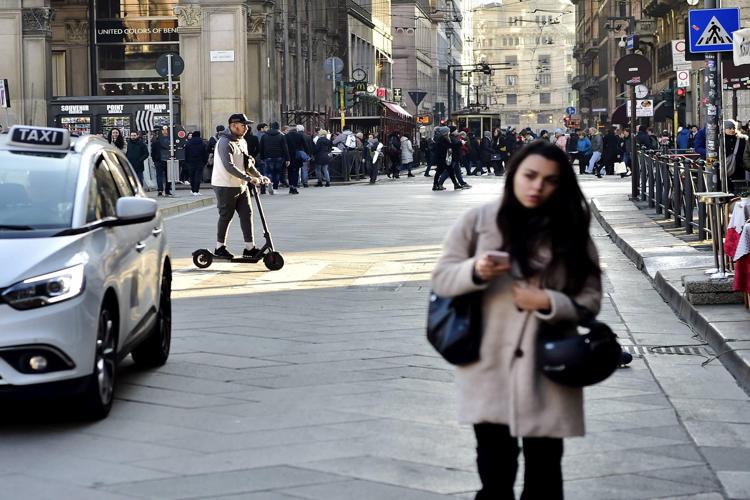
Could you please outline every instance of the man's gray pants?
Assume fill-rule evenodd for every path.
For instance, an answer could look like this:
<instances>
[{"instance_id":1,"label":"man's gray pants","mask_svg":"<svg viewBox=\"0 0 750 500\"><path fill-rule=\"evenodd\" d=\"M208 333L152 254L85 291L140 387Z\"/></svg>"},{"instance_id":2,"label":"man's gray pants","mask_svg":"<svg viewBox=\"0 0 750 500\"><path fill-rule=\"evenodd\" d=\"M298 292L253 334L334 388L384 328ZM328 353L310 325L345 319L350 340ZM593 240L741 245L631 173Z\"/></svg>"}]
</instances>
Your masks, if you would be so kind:
<instances>
[{"instance_id":1,"label":"man's gray pants","mask_svg":"<svg viewBox=\"0 0 750 500\"><path fill-rule=\"evenodd\" d=\"M254 241L253 234L253 225L252 210L249 201L249 190L237 187L224 187L214 186L219 214L217 233L217 242L225 244L229 227L235 212L239 217L242 231L245 243L251 243Z\"/></svg>"}]
</instances>

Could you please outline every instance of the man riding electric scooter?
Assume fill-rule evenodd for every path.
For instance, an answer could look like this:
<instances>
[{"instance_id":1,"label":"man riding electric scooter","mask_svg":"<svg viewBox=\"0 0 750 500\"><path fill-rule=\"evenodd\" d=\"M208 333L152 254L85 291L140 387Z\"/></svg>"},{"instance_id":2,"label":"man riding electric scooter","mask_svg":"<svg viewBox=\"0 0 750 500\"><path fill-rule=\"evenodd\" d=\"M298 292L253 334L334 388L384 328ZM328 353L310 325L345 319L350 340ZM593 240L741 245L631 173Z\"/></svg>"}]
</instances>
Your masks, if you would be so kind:
<instances>
[{"instance_id":1,"label":"man riding electric scooter","mask_svg":"<svg viewBox=\"0 0 750 500\"><path fill-rule=\"evenodd\" d=\"M252 123L243 113L230 115L228 122L229 128L220 135L215 147L211 183L214 187L219 215L216 247L213 257L232 260L234 256L226 249L226 236L235 212L238 214L245 243L242 258L256 258L260 252L254 245L253 218L248 183L255 186L270 183L269 179L261 174L255 167L254 160L248 153L247 146L244 136L248 125Z\"/></svg>"}]
</instances>

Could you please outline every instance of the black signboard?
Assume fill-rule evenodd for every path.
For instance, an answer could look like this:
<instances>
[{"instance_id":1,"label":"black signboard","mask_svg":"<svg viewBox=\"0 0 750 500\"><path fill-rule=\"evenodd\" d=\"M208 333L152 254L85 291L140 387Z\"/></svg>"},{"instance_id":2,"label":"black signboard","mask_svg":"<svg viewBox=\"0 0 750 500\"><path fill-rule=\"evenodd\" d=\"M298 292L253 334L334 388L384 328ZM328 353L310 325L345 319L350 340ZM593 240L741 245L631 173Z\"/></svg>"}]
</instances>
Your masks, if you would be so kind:
<instances>
[{"instance_id":1,"label":"black signboard","mask_svg":"<svg viewBox=\"0 0 750 500\"><path fill-rule=\"evenodd\" d=\"M750 65L735 66L732 60L723 59L722 62L722 72L723 90L743 90L750 89Z\"/></svg>"},{"instance_id":2,"label":"black signboard","mask_svg":"<svg viewBox=\"0 0 750 500\"><path fill-rule=\"evenodd\" d=\"M652 73L651 63L647 58L642 55L636 54L630 54L620 58L617 62L615 68L615 73L619 81L629 85L636 85L641 84L648 80Z\"/></svg>"},{"instance_id":3,"label":"black signboard","mask_svg":"<svg viewBox=\"0 0 750 500\"><path fill-rule=\"evenodd\" d=\"M143 43L179 42L177 23L177 19L168 19L164 20L96 20L96 44L104 44Z\"/></svg>"}]
</instances>

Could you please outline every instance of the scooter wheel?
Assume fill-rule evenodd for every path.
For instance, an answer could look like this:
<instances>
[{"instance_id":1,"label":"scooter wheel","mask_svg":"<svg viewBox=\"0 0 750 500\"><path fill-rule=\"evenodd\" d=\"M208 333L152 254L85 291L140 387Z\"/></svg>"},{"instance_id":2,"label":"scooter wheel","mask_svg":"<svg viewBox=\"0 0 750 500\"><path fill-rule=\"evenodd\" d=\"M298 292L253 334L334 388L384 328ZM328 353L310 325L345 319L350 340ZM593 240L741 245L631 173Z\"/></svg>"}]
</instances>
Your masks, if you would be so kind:
<instances>
[{"instance_id":1,"label":"scooter wheel","mask_svg":"<svg viewBox=\"0 0 750 500\"><path fill-rule=\"evenodd\" d=\"M264 256L263 261L268 270L274 271L279 270L284 266L284 260L281 254L277 252L272 252Z\"/></svg>"},{"instance_id":2,"label":"scooter wheel","mask_svg":"<svg viewBox=\"0 0 750 500\"><path fill-rule=\"evenodd\" d=\"M207 268L211 265L213 260L213 256L210 251L205 249L196 250L193 254L193 262L195 266L201 269Z\"/></svg>"}]
</instances>

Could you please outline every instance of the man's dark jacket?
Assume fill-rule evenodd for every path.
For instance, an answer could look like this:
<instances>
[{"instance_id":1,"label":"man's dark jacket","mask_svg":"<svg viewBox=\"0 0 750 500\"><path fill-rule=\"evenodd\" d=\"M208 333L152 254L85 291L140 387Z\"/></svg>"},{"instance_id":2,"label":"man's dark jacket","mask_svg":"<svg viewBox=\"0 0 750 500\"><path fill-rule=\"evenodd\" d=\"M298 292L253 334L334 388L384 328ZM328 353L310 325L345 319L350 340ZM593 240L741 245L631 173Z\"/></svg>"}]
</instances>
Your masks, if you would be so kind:
<instances>
[{"instance_id":1,"label":"man's dark jacket","mask_svg":"<svg viewBox=\"0 0 750 500\"><path fill-rule=\"evenodd\" d=\"M141 138L139 138L134 141L128 139L128 145L126 153L127 158L136 171L142 172L144 168L143 162L148 158L148 148Z\"/></svg>"},{"instance_id":2,"label":"man's dark jacket","mask_svg":"<svg viewBox=\"0 0 750 500\"><path fill-rule=\"evenodd\" d=\"M185 148L185 161L189 164L202 166L206 165L208 158L208 152L207 147L201 137L192 137L188 142Z\"/></svg>"},{"instance_id":3,"label":"man's dark jacket","mask_svg":"<svg viewBox=\"0 0 750 500\"><path fill-rule=\"evenodd\" d=\"M260 158L263 159L281 158L285 161L290 161L290 155L285 136L277 129L270 129L260 140Z\"/></svg>"},{"instance_id":4,"label":"man's dark jacket","mask_svg":"<svg viewBox=\"0 0 750 500\"><path fill-rule=\"evenodd\" d=\"M154 162L158 163L167 162L162 157L165 152L164 147L160 138L161 136L153 140L151 144L151 156ZM169 153L167 148L166 154L168 158Z\"/></svg>"}]
</instances>

